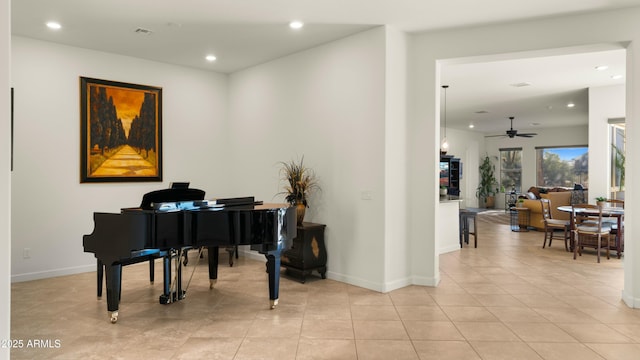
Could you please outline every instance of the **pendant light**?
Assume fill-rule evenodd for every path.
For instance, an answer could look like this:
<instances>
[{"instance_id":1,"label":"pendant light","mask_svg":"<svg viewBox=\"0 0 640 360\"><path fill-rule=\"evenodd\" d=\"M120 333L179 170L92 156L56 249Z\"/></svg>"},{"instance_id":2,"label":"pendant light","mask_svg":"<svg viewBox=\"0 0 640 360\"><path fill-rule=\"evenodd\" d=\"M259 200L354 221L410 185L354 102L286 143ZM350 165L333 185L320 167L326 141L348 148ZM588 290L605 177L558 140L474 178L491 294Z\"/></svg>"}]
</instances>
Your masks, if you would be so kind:
<instances>
[{"instance_id":1,"label":"pendant light","mask_svg":"<svg viewBox=\"0 0 640 360\"><path fill-rule=\"evenodd\" d=\"M444 128L443 135L444 133L443 140L442 138L440 149L441 155L446 155L447 151L448 151L449 145L447 140L446 131L447 124L446 121L447 117L446 110L446 96L447 88L450 86L446 85L441 85L444 90L444 105L443 109Z\"/></svg>"}]
</instances>

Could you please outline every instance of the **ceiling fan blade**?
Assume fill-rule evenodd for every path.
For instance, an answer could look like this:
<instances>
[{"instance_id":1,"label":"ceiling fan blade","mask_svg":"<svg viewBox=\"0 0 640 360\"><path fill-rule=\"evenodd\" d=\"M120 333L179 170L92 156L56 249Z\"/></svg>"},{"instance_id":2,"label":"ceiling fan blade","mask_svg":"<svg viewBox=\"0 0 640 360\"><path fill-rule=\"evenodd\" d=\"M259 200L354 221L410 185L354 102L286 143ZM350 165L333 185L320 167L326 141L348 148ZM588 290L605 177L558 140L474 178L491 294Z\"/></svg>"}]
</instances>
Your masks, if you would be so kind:
<instances>
[{"instance_id":1,"label":"ceiling fan blade","mask_svg":"<svg viewBox=\"0 0 640 360\"><path fill-rule=\"evenodd\" d=\"M523 133L521 134L516 134L516 136L523 137L527 137L529 138L534 136L538 134L536 133Z\"/></svg>"},{"instance_id":2,"label":"ceiling fan blade","mask_svg":"<svg viewBox=\"0 0 640 360\"><path fill-rule=\"evenodd\" d=\"M492 137L506 137L507 135L502 134L500 135L485 135L485 138Z\"/></svg>"}]
</instances>

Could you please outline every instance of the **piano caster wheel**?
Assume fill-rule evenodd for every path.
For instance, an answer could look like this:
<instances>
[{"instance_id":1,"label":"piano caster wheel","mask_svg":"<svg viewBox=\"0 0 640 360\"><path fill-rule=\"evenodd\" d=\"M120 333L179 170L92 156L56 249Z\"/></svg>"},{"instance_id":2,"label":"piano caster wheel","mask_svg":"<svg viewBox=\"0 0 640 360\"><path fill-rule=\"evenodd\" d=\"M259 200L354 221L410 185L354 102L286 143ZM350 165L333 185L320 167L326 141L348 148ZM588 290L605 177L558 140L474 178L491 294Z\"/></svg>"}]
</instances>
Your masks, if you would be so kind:
<instances>
[{"instance_id":1,"label":"piano caster wheel","mask_svg":"<svg viewBox=\"0 0 640 360\"><path fill-rule=\"evenodd\" d=\"M110 315L110 321L113 325L114 324L117 322L118 316L118 311L112 311Z\"/></svg>"},{"instance_id":2,"label":"piano caster wheel","mask_svg":"<svg viewBox=\"0 0 640 360\"><path fill-rule=\"evenodd\" d=\"M270 300L271 304L270 309L275 309L275 308L278 304L278 299L273 299L275 300Z\"/></svg>"},{"instance_id":3,"label":"piano caster wheel","mask_svg":"<svg viewBox=\"0 0 640 360\"><path fill-rule=\"evenodd\" d=\"M215 284L216 284L217 280L218 279L210 279L210 289L213 289Z\"/></svg>"},{"instance_id":4,"label":"piano caster wheel","mask_svg":"<svg viewBox=\"0 0 640 360\"><path fill-rule=\"evenodd\" d=\"M159 300L160 304L169 304L171 301L170 297L168 295L164 294L162 294L161 296L160 294Z\"/></svg>"}]
</instances>

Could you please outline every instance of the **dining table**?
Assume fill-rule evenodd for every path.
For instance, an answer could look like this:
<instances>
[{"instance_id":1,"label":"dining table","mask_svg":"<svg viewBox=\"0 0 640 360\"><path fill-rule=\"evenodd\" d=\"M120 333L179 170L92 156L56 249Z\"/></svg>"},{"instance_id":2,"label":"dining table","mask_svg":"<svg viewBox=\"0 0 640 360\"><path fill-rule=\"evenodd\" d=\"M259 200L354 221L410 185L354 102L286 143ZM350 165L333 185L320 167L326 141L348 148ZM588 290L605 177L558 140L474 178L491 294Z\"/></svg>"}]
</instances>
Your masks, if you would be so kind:
<instances>
[{"instance_id":1,"label":"dining table","mask_svg":"<svg viewBox=\"0 0 640 360\"><path fill-rule=\"evenodd\" d=\"M619 260L621 258L621 254L624 250L624 208L620 207L614 207L602 206L602 217L616 217L617 230L615 240L615 249ZM599 216L599 208L574 207L570 205L557 206L558 211L571 213L575 209L576 214L587 216ZM570 228L574 230L574 217L570 215ZM574 235L572 230L571 235L571 250L573 250L574 242Z\"/></svg>"}]
</instances>

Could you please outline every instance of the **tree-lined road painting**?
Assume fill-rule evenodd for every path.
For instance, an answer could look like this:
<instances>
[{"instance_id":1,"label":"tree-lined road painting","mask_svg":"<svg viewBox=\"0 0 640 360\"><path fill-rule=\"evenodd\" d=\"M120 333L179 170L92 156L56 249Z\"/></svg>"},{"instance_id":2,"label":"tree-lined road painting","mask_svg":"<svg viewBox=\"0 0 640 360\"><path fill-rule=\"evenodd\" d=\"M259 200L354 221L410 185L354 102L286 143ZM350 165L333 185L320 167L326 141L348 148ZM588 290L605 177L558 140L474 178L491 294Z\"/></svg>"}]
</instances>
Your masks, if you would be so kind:
<instances>
[{"instance_id":1,"label":"tree-lined road painting","mask_svg":"<svg viewBox=\"0 0 640 360\"><path fill-rule=\"evenodd\" d=\"M111 86L89 85L89 129L88 133L89 171L89 177L149 177L158 176L158 161L157 104L158 98L154 92L130 88Z\"/></svg>"}]
</instances>

